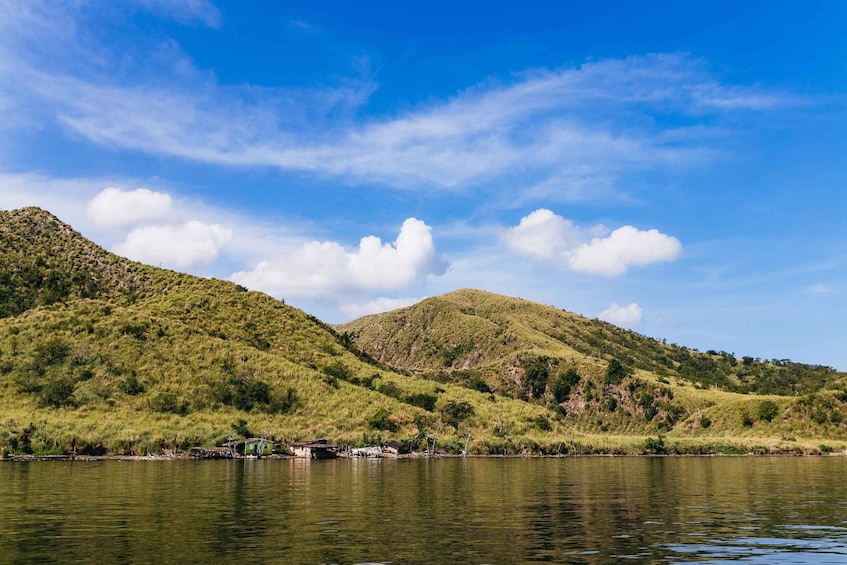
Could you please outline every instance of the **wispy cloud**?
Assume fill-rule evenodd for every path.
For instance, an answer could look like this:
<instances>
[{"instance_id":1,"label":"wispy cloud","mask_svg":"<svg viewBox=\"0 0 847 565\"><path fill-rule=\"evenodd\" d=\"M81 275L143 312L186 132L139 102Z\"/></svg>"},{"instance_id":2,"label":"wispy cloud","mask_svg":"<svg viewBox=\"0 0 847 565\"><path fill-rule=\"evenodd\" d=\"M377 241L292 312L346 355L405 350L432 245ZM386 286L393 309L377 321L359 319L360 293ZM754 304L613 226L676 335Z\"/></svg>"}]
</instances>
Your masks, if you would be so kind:
<instances>
[{"instance_id":1,"label":"wispy cloud","mask_svg":"<svg viewBox=\"0 0 847 565\"><path fill-rule=\"evenodd\" d=\"M704 122L715 128L715 117L731 113L771 110L796 101L790 97L758 87L720 83L702 61L681 54L656 54L592 62L576 67L526 71L504 82L488 81L458 92L452 97L399 113L364 116L353 111L365 105L376 86L367 74L310 90L222 86L211 74L200 71L175 48L169 57L166 49L155 62L139 79L128 68L117 74L111 66L91 64L82 71L72 65L57 68L41 66L39 57L26 53L27 40L9 40L0 54L0 98L55 122L98 145L225 166L255 166L309 173L351 184L377 184L396 189L434 189L461 190L481 186L506 190L525 199L585 199L621 191L618 179L631 172L658 167L686 167L710 161L718 155L712 136L703 133ZM206 1L138 0L141 6L165 17L216 25L220 14ZM61 47L82 42L96 52L95 42L83 32L66 31L58 42ZM41 27L57 24L42 11L34 16L18 7L8 21L36 19ZM73 28L83 26L81 16L68 11L63 14ZM676 116L674 129L665 129L656 116ZM99 52L107 60L119 58L102 45Z\"/></svg>"},{"instance_id":2,"label":"wispy cloud","mask_svg":"<svg viewBox=\"0 0 847 565\"><path fill-rule=\"evenodd\" d=\"M144 9L162 17L172 19L180 23L190 25L200 24L213 28L218 28L222 22L222 16L220 12L213 4L206 0L131 0Z\"/></svg>"}]
</instances>

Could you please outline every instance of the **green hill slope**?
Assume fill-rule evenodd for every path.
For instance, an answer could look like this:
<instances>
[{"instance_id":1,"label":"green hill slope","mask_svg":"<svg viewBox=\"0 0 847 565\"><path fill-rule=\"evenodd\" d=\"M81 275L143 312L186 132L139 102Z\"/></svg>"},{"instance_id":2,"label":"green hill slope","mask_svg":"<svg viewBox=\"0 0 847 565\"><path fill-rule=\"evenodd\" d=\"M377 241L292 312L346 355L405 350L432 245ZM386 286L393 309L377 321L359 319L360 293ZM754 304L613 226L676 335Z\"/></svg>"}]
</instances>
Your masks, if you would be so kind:
<instances>
[{"instance_id":1,"label":"green hill slope","mask_svg":"<svg viewBox=\"0 0 847 565\"><path fill-rule=\"evenodd\" d=\"M798 431L836 437L844 436L844 375L828 367L795 363L788 360L763 361L746 357L740 360L725 352L700 352L662 342L598 321L529 301L465 288L388 313L365 317L336 327L343 337L381 362L414 375L548 406L577 429L610 433L641 433L664 432L674 436L703 436L717 433L740 437L764 434L792 438ZM774 402L779 409L779 417L768 412Z\"/></svg>"},{"instance_id":2,"label":"green hill slope","mask_svg":"<svg viewBox=\"0 0 847 565\"><path fill-rule=\"evenodd\" d=\"M273 298L224 281L203 279L128 261L101 249L46 212L33 208L0 213L0 363L0 448L8 452L60 453L74 450L93 453L138 453L217 442L231 435L265 432L282 443L317 436L361 444L393 438L410 438L440 429L442 440L458 442L459 423L480 439L500 421L509 421L520 435L534 430L532 423L545 409L505 398L491 403L487 394L397 374L359 352L318 319Z\"/></svg>"}]
</instances>

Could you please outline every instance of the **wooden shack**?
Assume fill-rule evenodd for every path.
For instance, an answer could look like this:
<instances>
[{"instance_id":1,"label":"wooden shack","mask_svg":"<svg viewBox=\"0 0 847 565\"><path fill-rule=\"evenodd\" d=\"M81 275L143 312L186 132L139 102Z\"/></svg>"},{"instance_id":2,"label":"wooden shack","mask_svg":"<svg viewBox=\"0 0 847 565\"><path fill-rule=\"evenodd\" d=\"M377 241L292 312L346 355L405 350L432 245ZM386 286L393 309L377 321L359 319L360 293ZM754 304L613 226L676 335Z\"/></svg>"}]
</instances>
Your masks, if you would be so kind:
<instances>
[{"instance_id":1,"label":"wooden shack","mask_svg":"<svg viewBox=\"0 0 847 565\"><path fill-rule=\"evenodd\" d=\"M264 438L250 438L246 439L230 441L222 444L223 447L229 449L234 456L239 457L257 457L271 455L275 444L271 441Z\"/></svg>"},{"instance_id":2,"label":"wooden shack","mask_svg":"<svg viewBox=\"0 0 847 565\"><path fill-rule=\"evenodd\" d=\"M303 442L296 442L292 444L290 448L292 453L297 457L311 459L326 459L338 457L339 446L331 444L325 439L314 439Z\"/></svg>"},{"instance_id":3,"label":"wooden shack","mask_svg":"<svg viewBox=\"0 0 847 565\"><path fill-rule=\"evenodd\" d=\"M405 443L391 440L383 443L382 446L382 452L387 456L392 457L396 457L400 455L409 453L411 450L409 445Z\"/></svg>"}]
</instances>

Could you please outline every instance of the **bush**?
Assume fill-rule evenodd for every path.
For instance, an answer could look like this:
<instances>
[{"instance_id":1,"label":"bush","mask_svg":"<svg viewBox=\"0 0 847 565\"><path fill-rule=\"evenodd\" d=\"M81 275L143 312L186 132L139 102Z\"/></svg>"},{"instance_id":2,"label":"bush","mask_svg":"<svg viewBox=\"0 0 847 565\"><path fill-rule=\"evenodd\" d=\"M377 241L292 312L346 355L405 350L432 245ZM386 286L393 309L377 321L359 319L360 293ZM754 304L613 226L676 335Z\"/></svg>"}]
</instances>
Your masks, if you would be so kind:
<instances>
[{"instance_id":1,"label":"bush","mask_svg":"<svg viewBox=\"0 0 847 565\"><path fill-rule=\"evenodd\" d=\"M180 403L177 396L175 394L167 392L159 393L149 400L148 404L151 410L162 413L172 413L184 415L188 412L188 403L186 402Z\"/></svg>"},{"instance_id":2,"label":"bush","mask_svg":"<svg viewBox=\"0 0 847 565\"><path fill-rule=\"evenodd\" d=\"M437 396L425 393L418 393L406 397L405 402L411 405L421 408L430 412L434 411L437 403Z\"/></svg>"},{"instance_id":3,"label":"bush","mask_svg":"<svg viewBox=\"0 0 847 565\"><path fill-rule=\"evenodd\" d=\"M700 419L700 426L703 428L709 428L712 424L712 423L711 419L706 416L702 416Z\"/></svg>"},{"instance_id":4,"label":"bush","mask_svg":"<svg viewBox=\"0 0 847 565\"><path fill-rule=\"evenodd\" d=\"M574 367L569 367L565 373L554 380L551 386L551 391L557 403L562 403L568 400L572 388L579 382L581 378Z\"/></svg>"},{"instance_id":5,"label":"bush","mask_svg":"<svg viewBox=\"0 0 847 565\"><path fill-rule=\"evenodd\" d=\"M473 374L469 379L467 383L468 387L479 392L486 393L491 393L491 389L483 378L477 374Z\"/></svg>"},{"instance_id":6,"label":"bush","mask_svg":"<svg viewBox=\"0 0 847 565\"><path fill-rule=\"evenodd\" d=\"M326 375L345 381L352 381L354 377L353 371L345 364L340 360L336 359L335 362L325 367L323 371Z\"/></svg>"},{"instance_id":7,"label":"bush","mask_svg":"<svg viewBox=\"0 0 847 565\"><path fill-rule=\"evenodd\" d=\"M398 400L402 398L402 390L395 383L388 381L390 382L385 382L380 385L377 390L382 394Z\"/></svg>"},{"instance_id":8,"label":"bush","mask_svg":"<svg viewBox=\"0 0 847 565\"><path fill-rule=\"evenodd\" d=\"M644 454L667 454L667 449L664 440L663 436L659 435L659 437L655 439L653 438L649 438L645 441L644 448Z\"/></svg>"},{"instance_id":9,"label":"bush","mask_svg":"<svg viewBox=\"0 0 847 565\"><path fill-rule=\"evenodd\" d=\"M58 379L49 382L42 387L39 397L39 405L43 407L52 407L57 408L65 406L71 406L75 404L73 396L74 389L72 382L66 379Z\"/></svg>"},{"instance_id":10,"label":"bush","mask_svg":"<svg viewBox=\"0 0 847 565\"><path fill-rule=\"evenodd\" d=\"M250 438L255 436L248 427L246 420L240 418L235 422L231 424L231 427L236 434L237 435L246 438Z\"/></svg>"},{"instance_id":11,"label":"bush","mask_svg":"<svg viewBox=\"0 0 847 565\"><path fill-rule=\"evenodd\" d=\"M742 414L742 422L741 422L743 427L752 427L754 424L754 420L748 413L744 412Z\"/></svg>"},{"instance_id":12,"label":"bush","mask_svg":"<svg viewBox=\"0 0 847 565\"><path fill-rule=\"evenodd\" d=\"M457 428L460 422L474 415L475 411L473 405L466 401L449 401L441 408L441 414L444 420L447 424Z\"/></svg>"},{"instance_id":13,"label":"bush","mask_svg":"<svg viewBox=\"0 0 847 565\"><path fill-rule=\"evenodd\" d=\"M628 375L627 369L619 362L615 359L612 359L609 363L606 370L604 382L607 385L613 385L620 384Z\"/></svg>"},{"instance_id":14,"label":"bush","mask_svg":"<svg viewBox=\"0 0 847 565\"><path fill-rule=\"evenodd\" d=\"M765 400L760 403L758 409L758 416L761 421L765 421L770 422L777 415L779 408L777 404L773 401L769 400Z\"/></svg>"},{"instance_id":15,"label":"bush","mask_svg":"<svg viewBox=\"0 0 847 565\"><path fill-rule=\"evenodd\" d=\"M292 410L296 405L299 399L295 389L289 386L286 390L279 394L274 395L270 406L269 406L272 412L282 413L286 413Z\"/></svg>"},{"instance_id":16,"label":"bush","mask_svg":"<svg viewBox=\"0 0 847 565\"><path fill-rule=\"evenodd\" d=\"M552 426L548 418L543 415L539 415L534 418L533 422L536 428L542 431L552 431Z\"/></svg>"},{"instance_id":17,"label":"bush","mask_svg":"<svg viewBox=\"0 0 847 565\"><path fill-rule=\"evenodd\" d=\"M367 422L369 429L374 430L388 431L393 432L397 430L397 425L390 420L390 412L385 408L379 408L377 412L370 417Z\"/></svg>"},{"instance_id":18,"label":"bush","mask_svg":"<svg viewBox=\"0 0 847 565\"><path fill-rule=\"evenodd\" d=\"M137 378L134 374L133 374L119 382L119 389L125 394L132 396L145 392L146 388Z\"/></svg>"},{"instance_id":19,"label":"bush","mask_svg":"<svg viewBox=\"0 0 847 565\"><path fill-rule=\"evenodd\" d=\"M264 405L266 406L270 404L270 386L261 381L256 381L248 382L238 381L232 403L235 408L245 411L249 411L258 405Z\"/></svg>"}]
</instances>

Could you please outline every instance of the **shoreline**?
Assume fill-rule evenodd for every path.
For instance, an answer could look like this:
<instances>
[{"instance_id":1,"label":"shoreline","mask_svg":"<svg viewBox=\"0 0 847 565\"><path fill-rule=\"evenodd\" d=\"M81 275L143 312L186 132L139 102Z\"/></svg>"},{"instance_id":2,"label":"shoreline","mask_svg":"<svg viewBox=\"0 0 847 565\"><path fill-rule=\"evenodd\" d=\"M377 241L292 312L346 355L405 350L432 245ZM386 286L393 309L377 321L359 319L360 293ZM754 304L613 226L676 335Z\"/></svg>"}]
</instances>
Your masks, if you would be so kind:
<instances>
[{"instance_id":1,"label":"shoreline","mask_svg":"<svg viewBox=\"0 0 847 565\"><path fill-rule=\"evenodd\" d=\"M413 454L390 457L354 457L344 456L326 459L311 459L282 454L276 454L259 457L242 457L213 459L192 457L185 453L170 455L157 454L139 455L14 455L0 458L0 462L48 462L52 461L69 462L128 461L228 461L251 460L288 460L311 461L353 460L366 461L380 460L461 459L567 459L590 458L673 458L756 457L800 457L807 458L830 457L847 457L847 451L825 453L799 453L793 452L771 453L647 453L633 453L629 454L611 453L561 454L548 455L530 454L509 454L505 455L487 454L467 454L437 453L433 455Z\"/></svg>"}]
</instances>

